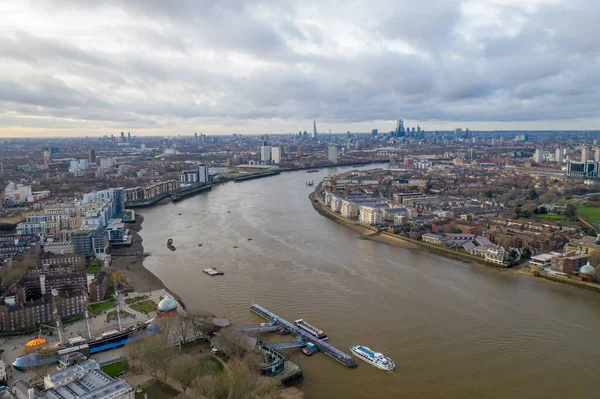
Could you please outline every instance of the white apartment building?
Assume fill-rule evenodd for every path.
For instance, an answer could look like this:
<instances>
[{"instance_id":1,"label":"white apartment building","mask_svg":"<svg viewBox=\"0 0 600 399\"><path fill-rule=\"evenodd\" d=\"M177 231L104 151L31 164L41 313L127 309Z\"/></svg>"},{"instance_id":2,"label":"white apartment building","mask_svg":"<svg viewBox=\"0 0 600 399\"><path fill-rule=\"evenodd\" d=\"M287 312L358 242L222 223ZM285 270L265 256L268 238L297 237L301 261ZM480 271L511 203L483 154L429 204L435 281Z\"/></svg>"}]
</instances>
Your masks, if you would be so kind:
<instances>
[{"instance_id":1,"label":"white apartment building","mask_svg":"<svg viewBox=\"0 0 600 399\"><path fill-rule=\"evenodd\" d=\"M333 163L337 163L338 161L338 154L336 145L330 144L328 146L328 161L332 162Z\"/></svg>"},{"instance_id":2,"label":"white apartment building","mask_svg":"<svg viewBox=\"0 0 600 399\"><path fill-rule=\"evenodd\" d=\"M269 146L261 146L261 161L268 163L272 162L271 161L271 147Z\"/></svg>"},{"instance_id":3,"label":"white apartment building","mask_svg":"<svg viewBox=\"0 0 600 399\"><path fill-rule=\"evenodd\" d=\"M370 225L375 225L379 224L383 222L383 216L381 210L377 208L365 206L361 206L359 210L359 222Z\"/></svg>"},{"instance_id":4,"label":"white apartment building","mask_svg":"<svg viewBox=\"0 0 600 399\"><path fill-rule=\"evenodd\" d=\"M273 163L278 164L280 163L281 159L281 148L279 147L271 147L271 158Z\"/></svg>"},{"instance_id":5,"label":"white apartment building","mask_svg":"<svg viewBox=\"0 0 600 399\"><path fill-rule=\"evenodd\" d=\"M343 200L341 204L341 208L340 212L342 216L353 219L358 217L358 208L356 204L356 203L345 200Z\"/></svg>"},{"instance_id":6,"label":"white apartment building","mask_svg":"<svg viewBox=\"0 0 600 399\"><path fill-rule=\"evenodd\" d=\"M331 200L330 208L331 208L334 212L339 213L341 212L341 208L343 199L339 197L334 195Z\"/></svg>"}]
</instances>

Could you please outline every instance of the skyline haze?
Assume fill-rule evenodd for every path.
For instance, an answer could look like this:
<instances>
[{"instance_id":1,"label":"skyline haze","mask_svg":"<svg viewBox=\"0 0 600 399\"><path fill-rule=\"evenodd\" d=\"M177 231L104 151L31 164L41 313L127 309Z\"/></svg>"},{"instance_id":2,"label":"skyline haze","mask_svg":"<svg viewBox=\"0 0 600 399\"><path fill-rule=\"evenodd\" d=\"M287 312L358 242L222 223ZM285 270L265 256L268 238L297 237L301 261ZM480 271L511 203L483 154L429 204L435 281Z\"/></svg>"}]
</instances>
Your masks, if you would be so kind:
<instances>
[{"instance_id":1,"label":"skyline haze","mask_svg":"<svg viewBox=\"0 0 600 399\"><path fill-rule=\"evenodd\" d=\"M128 130L134 135L213 134L251 134L311 131L315 118L323 132L367 132L376 127L382 132L394 131L395 119L402 118L407 126L421 125L426 131L462 129L481 130L595 130L600 126L599 41L594 29L600 6L597 2L554 0L441 1L429 0L414 4L410 1L354 3L341 9L332 2L279 2L274 4L234 1L219 5L206 2L115 1L98 4L69 1L0 3L0 106L0 137L99 136Z\"/></svg>"}]
</instances>

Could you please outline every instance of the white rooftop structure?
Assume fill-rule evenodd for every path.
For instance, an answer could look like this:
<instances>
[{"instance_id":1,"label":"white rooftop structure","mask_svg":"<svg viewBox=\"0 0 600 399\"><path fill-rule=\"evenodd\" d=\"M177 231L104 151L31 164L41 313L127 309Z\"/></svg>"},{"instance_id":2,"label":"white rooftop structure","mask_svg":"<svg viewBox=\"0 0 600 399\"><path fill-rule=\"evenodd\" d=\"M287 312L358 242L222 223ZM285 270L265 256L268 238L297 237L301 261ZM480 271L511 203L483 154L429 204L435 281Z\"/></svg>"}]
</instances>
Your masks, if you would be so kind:
<instances>
[{"instance_id":1,"label":"white rooftop structure","mask_svg":"<svg viewBox=\"0 0 600 399\"><path fill-rule=\"evenodd\" d=\"M122 380L116 380L104 373L101 369L99 364L93 360L87 360L83 362L51 374L47 375L44 379L45 390L43 396L49 399L104 399L113 398L134 399L134 388L126 382Z\"/></svg>"}]
</instances>

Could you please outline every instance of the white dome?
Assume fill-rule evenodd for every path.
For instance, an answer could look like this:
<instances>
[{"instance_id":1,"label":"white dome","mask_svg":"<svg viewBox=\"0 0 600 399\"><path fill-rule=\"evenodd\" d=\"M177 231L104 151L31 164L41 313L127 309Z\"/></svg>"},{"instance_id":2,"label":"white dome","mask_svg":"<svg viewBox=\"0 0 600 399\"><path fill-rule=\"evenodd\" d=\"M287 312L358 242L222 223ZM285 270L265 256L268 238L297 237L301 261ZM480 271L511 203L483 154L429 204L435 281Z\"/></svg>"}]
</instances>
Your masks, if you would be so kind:
<instances>
[{"instance_id":1,"label":"white dome","mask_svg":"<svg viewBox=\"0 0 600 399\"><path fill-rule=\"evenodd\" d=\"M166 297L160 301L157 307L157 309L161 312L166 312L174 310L178 307L176 301L169 297Z\"/></svg>"}]
</instances>

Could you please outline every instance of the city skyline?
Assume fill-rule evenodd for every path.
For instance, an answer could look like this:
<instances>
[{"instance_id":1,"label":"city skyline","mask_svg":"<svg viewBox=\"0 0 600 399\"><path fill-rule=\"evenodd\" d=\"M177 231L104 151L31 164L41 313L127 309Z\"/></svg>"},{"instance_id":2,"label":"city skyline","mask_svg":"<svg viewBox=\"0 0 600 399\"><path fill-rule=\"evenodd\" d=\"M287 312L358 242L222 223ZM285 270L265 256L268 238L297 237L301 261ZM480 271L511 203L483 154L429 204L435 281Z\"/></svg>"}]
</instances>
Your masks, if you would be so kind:
<instances>
[{"instance_id":1,"label":"city skyline","mask_svg":"<svg viewBox=\"0 0 600 399\"><path fill-rule=\"evenodd\" d=\"M600 99L595 55L600 50L593 19L600 6L593 1L446 1L442 3L431 0L417 4L405 1L393 3L355 3L341 10L330 2L279 3L275 5L235 2L226 6L183 2L110 2L101 4L56 1L7 3L0 5L0 54L4 60L0 82L0 137L100 136L125 130L135 135L220 134L251 134L311 131L314 119L320 123L320 130L368 132L375 128L382 132L393 131L398 117L408 126L421 125L428 131L468 128L472 130L594 130L600 126L600 115L596 105Z\"/></svg>"}]
</instances>

